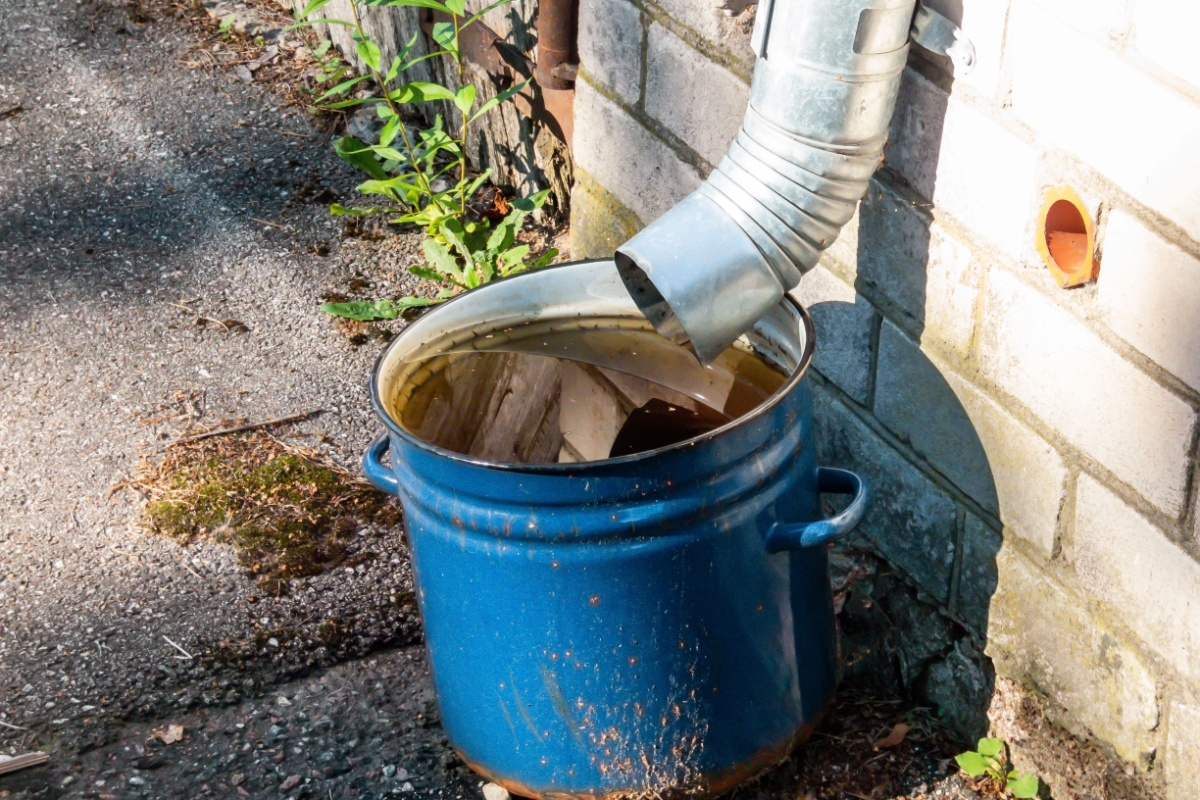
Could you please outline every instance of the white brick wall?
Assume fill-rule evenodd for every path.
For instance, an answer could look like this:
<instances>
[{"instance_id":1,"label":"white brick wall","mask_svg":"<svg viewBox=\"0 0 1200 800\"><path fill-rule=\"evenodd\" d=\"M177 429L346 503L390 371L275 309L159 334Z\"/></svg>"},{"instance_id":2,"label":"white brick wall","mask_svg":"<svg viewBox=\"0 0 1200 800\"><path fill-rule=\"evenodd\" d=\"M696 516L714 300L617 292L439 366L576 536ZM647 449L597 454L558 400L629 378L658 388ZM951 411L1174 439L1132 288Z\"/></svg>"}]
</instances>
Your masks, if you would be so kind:
<instances>
[{"instance_id":1,"label":"white brick wall","mask_svg":"<svg viewBox=\"0 0 1200 800\"><path fill-rule=\"evenodd\" d=\"M1066 472L1062 459L1051 446L935 358L923 352L888 321L881 329L875 412L885 424L986 509L1000 517L1004 525L1031 543L1044 558L1051 556Z\"/></svg>"},{"instance_id":2,"label":"white brick wall","mask_svg":"<svg viewBox=\"0 0 1200 800\"><path fill-rule=\"evenodd\" d=\"M739 2L722 0L653 0L656 4L674 19L697 33L706 40L716 45L748 70L752 67L754 57L749 42L755 11L753 5L738 15L729 14L729 9L742 6Z\"/></svg>"},{"instance_id":3,"label":"white brick wall","mask_svg":"<svg viewBox=\"0 0 1200 800\"><path fill-rule=\"evenodd\" d=\"M921 330L921 341L966 358L975 326L974 308L978 297L983 265L975 252L942 225L877 183L873 183L855 215L847 224L825 258L856 281L864 281L878 291Z\"/></svg>"},{"instance_id":4,"label":"white brick wall","mask_svg":"<svg viewBox=\"0 0 1200 800\"><path fill-rule=\"evenodd\" d=\"M1197 200L1197 188L1200 184L1200 107L1103 46L1071 30L1058 19L1025 0L1016 0L1010 17L1007 50L1012 68L1012 109L1046 141L1089 163L1137 200L1177 222L1194 240L1200 241L1200 204Z\"/></svg>"},{"instance_id":5,"label":"white brick wall","mask_svg":"<svg viewBox=\"0 0 1200 800\"><path fill-rule=\"evenodd\" d=\"M1200 261L1165 241L1127 214L1118 211L1109 216L1105 233L1104 256L1099 282L1098 297L1102 318L1117 334L1195 389L1200 390Z\"/></svg>"},{"instance_id":6,"label":"white brick wall","mask_svg":"<svg viewBox=\"0 0 1200 800\"><path fill-rule=\"evenodd\" d=\"M711 164L715 165L727 150L740 125L748 100L749 86L731 72L704 57L696 50L658 22L650 26L647 59L646 92L646 113L662 123Z\"/></svg>"},{"instance_id":7,"label":"white brick wall","mask_svg":"<svg viewBox=\"0 0 1200 800\"><path fill-rule=\"evenodd\" d=\"M1185 700L1172 704L1170 711L1170 725L1168 737L1165 768L1169 782L1168 800L1195 800L1197 795L1196 787L1200 787L1200 760L1197 756L1196 742L1200 742L1200 701Z\"/></svg>"},{"instance_id":8,"label":"white brick wall","mask_svg":"<svg viewBox=\"0 0 1200 800\"><path fill-rule=\"evenodd\" d=\"M850 286L819 266L807 273L792 293L809 311L813 318L818 346L814 355L813 366L859 403L865 403L870 382L871 340L877 315L875 309Z\"/></svg>"},{"instance_id":9,"label":"white brick wall","mask_svg":"<svg viewBox=\"0 0 1200 800\"><path fill-rule=\"evenodd\" d=\"M628 105L637 104L640 95L641 63L644 37L640 10L624 0L581 0L579 11L578 49L582 67L592 79Z\"/></svg>"},{"instance_id":10,"label":"white brick wall","mask_svg":"<svg viewBox=\"0 0 1200 800\"><path fill-rule=\"evenodd\" d=\"M1058 17L1062 21L1100 41L1116 43L1127 31L1130 23L1131 5L1134 0L1032 0L1035 4Z\"/></svg>"},{"instance_id":11,"label":"white brick wall","mask_svg":"<svg viewBox=\"0 0 1200 800\"><path fill-rule=\"evenodd\" d=\"M1200 4L1186 0L1136 0L1133 13L1134 43L1137 53L1200 90L1200 61L1196 52L1196 34L1200 29Z\"/></svg>"},{"instance_id":12,"label":"white brick wall","mask_svg":"<svg viewBox=\"0 0 1200 800\"><path fill-rule=\"evenodd\" d=\"M919 585L942 602L949 602L956 522L956 506L952 499L888 445L864 423L825 392L818 392L816 403L816 422L820 462L824 465L854 469L862 475L873 491L872 511L859 527L859 533L869 538L890 561L908 572Z\"/></svg>"},{"instance_id":13,"label":"white brick wall","mask_svg":"<svg viewBox=\"0 0 1200 800\"><path fill-rule=\"evenodd\" d=\"M700 175L620 107L598 93L584 80L576 83L574 152L577 165L616 197L645 223L653 221L700 184ZM611 147L614 142L620 142L621 148Z\"/></svg>"},{"instance_id":14,"label":"white brick wall","mask_svg":"<svg viewBox=\"0 0 1200 800\"><path fill-rule=\"evenodd\" d=\"M1037 151L997 122L946 93L912 70L907 70L901 93L902 106L893 120L885 164L899 171L919 193L1010 256L1018 259L1031 251L1030 222L1040 203L1036 191Z\"/></svg>"},{"instance_id":15,"label":"white brick wall","mask_svg":"<svg viewBox=\"0 0 1200 800\"><path fill-rule=\"evenodd\" d=\"M1112 472L1169 515L1178 515L1183 508L1189 449L1195 418L1192 408L1126 361L1080 322L1010 274L994 271L990 276L980 348L981 372L1066 438L1068 442Z\"/></svg>"},{"instance_id":16,"label":"white brick wall","mask_svg":"<svg viewBox=\"0 0 1200 800\"><path fill-rule=\"evenodd\" d=\"M1154 526L1110 491L1086 474L1080 476L1077 488L1073 561L1083 584L1091 593L1113 609L1140 637L1184 675L1194 675L1200 660L1200 565L1172 543Z\"/></svg>"},{"instance_id":17,"label":"white brick wall","mask_svg":"<svg viewBox=\"0 0 1200 800\"><path fill-rule=\"evenodd\" d=\"M1099 617L1091 612L1085 600L1063 590L1056 582L1011 548L1004 548L998 558L999 585L993 598L988 633L988 651L1002 674L1032 678L1038 688L1054 697L1086 730L1108 742L1124 757L1133 761L1153 750L1151 733L1159 723L1156 681L1148 663Z\"/></svg>"}]
</instances>

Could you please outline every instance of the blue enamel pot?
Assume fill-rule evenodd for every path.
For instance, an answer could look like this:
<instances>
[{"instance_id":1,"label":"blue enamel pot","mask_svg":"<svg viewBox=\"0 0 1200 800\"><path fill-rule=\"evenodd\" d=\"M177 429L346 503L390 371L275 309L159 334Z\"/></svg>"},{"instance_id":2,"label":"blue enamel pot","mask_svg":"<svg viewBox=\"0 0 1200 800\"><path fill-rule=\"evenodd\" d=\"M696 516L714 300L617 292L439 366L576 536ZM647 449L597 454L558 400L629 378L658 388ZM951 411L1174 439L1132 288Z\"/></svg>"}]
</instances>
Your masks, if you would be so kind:
<instances>
[{"instance_id":1,"label":"blue enamel pot","mask_svg":"<svg viewBox=\"0 0 1200 800\"><path fill-rule=\"evenodd\" d=\"M593 798L658 794L715 795L777 763L807 737L832 700L836 676L836 643L826 545L849 532L865 512L868 490L856 475L815 463L811 391L806 375L814 347L812 321L799 303L781 301L742 341L789 376L781 388L753 412L689 441L629 456L571 464L491 463L437 448L405 432L390 411L415 358L521 322L570 323L597 317L642 319L610 260L573 263L488 284L440 305L410 324L384 351L371 378L372 403L388 431L372 443L364 457L365 472L375 486L399 496L404 507L431 669L446 734L467 765L515 793L536 798ZM820 492L852 495L844 511L823 520L818 503Z\"/></svg>"}]
</instances>

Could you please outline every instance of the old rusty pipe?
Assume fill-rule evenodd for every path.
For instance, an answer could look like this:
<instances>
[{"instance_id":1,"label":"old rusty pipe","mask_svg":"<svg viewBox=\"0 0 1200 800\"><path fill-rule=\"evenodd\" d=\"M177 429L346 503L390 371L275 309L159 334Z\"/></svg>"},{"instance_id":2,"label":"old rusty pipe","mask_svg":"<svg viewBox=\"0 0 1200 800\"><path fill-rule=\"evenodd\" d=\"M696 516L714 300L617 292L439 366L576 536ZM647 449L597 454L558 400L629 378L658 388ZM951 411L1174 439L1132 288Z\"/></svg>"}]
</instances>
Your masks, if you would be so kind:
<instances>
[{"instance_id":1,"label":"old rusty pipe","mask_svg":"<svg viewBox=\"0 0 1200 800\"><path fill-rule=\"evenodd\" d=\"M577 66L577 44L578 0L539 0L536 25L537 37L535 79L543 89L559 90L573 88Z\"/></svg>"}]
</instances>

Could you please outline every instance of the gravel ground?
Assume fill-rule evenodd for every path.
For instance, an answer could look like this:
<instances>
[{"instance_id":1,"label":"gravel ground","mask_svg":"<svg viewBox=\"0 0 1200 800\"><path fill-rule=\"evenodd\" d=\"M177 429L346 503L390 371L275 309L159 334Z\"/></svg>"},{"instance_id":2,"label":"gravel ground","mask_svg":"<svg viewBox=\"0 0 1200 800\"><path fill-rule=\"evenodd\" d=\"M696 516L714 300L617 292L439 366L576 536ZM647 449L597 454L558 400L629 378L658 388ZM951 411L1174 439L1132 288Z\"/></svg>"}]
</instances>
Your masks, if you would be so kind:
<instances>
[{"instance_id":1,"label":"gravel ground","mask_svg":"<svg viewBox=\"0 0 1200 800\"><path fill-rule=\"evenodd\" d=\"M450 750L440 727L424 659L402 532L366 524L360 533L374 560L302 580L284 597L264 596L227 547L201 541L185 546L141 531L137 496L109 488L129 477L139 456L179 431L168 417L175 396L200 397L205 426L227 419L267 420L322 408L326 412L295 427L351 469L375 431L364 382L379 346L396 324L347 329L316 312L327 293L378 298L414 288L403 269L418 252L412 236L347 237L345 222L328 216L327 201L348 196L356 178L332 153L328 133L269 86L241 81L232 68L192 69L186 63L220 62L223 38L151 6L96 4L91 0L5 0L0 35L0 609L0 755L45 749L51 764L0 779L0 797L462 798L478 796L479 782ZM762 780L736 790L736 798L976 798L948 766L954 744L932 721L894 749L876 753L872 743L914 712L910 705L849 692L810 745Z\"/></svg>"},{"instance_id":2,"label":"gravel ground","mask_svg":"<svg viewBox=\"0 0 1200 800\"><path fill-rule=\"evenodd\" d=\"M129 719L152 719L196 706L227 705L263 695L274 684L346 658L419 641L419 627L409 601L410 576L399 531L363 530L378 557L368 564L314 578L283 599L260 597L226 548L200 543L184 549L138 530L137 496L108 488L128 476L139 455L172 428L145 423L175 392L203 392L206 422L226 418L270 419L322 408L326 412L300 428L326 434L333 457L350 466L375 432L364 384L377 348L350 346L344 333L315 309L323 294L353 280L360 293L393 293L414 242L393 235L385 244L341 241L342 223L329 217L326 204L303 200L328 187L344 194L354 180L302 109L288 109L266 88L244 85L229 73L188 70L176 62L196 40L185 26L124 7L32 0L6 0L0 34L0 113L20 103L0 123L0 493L0 746L13 753L33 744L80 751L103 744ZM196 323L198 315L244 323L247 333ZM168 639L196 657L186 660Z\"/></svg>"}]
</instances>

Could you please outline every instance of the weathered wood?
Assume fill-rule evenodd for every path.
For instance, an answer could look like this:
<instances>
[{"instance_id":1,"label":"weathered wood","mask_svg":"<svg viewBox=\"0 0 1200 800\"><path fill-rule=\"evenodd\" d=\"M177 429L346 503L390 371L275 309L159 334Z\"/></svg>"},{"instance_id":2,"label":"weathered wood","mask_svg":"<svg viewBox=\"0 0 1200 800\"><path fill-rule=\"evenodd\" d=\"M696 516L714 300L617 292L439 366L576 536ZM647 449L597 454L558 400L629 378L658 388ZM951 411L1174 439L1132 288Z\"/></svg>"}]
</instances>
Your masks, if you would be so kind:
<instances>
[{"instance_id":1,"label":"weathered wood","mask_svg":"<svg viewBox=\"0 0 1200 800\"><path fill-rule=\"evenodd\" d=\"M572 182L572 164L567 146L553 132L521 110L522 105L511 101L488 113L469 129L466 146L471 167L479 171L490 168L492 182L519 197L550 188L554 199L552 204L565 214ZM386 65L420 28L420 10L408 7L358 6L365 32L379 45ZM483 18L484 23L533 62L536 58L536 0L515 0L507 5L490 10ZM456 90L462 83L456 67L446 58L425 60L408 73L406 80L436 81ZM350 28L337 25L317 25L316 32L335 43L348 62L361 72L366 68L357 55ZM463 76L478 87L477 103L483 103L508 87L479 69L468 65ZM428 125L439 112L456 130L463 118L449 103L429 103L416 106ZM319 11L319 16L352 21L351 0L334 0ZM428 40L422 34L413 52L420 55L430 52ZM483 0L470 0L467 13L474 13L488 4ZM537 104L539 89L532 85L526 92ZM297 8L304 6L303 0L294 0Z\"/></svg>"}]
</instances>

